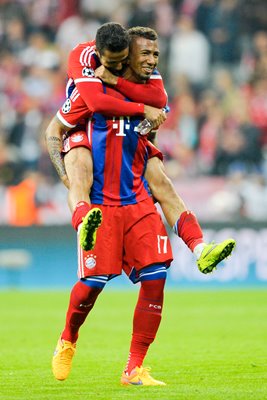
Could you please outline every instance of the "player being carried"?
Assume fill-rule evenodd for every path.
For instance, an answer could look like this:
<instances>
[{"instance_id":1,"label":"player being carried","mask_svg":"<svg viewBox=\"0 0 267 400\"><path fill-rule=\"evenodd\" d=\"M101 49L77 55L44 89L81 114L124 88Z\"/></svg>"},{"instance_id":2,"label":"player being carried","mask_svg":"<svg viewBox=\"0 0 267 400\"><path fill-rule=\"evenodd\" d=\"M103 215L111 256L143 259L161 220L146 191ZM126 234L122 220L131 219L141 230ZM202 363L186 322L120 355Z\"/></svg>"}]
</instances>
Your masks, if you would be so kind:
<instances>
[{"instance_id":1,"label":"player being carried","mask_svg":"<svg viewBox=\"0 0 267 400\"><path fill-rule=\"evenodd\" d=\"M160 74L154 67L154 59L158 59L159 54L150 54L143 50L142 58L142 82L131 82L126 79L128 75L120 76L113 83L113 87L132 100L132 102L114 98L103 91L102 81L95 76L94 70L101 65L117 75L124 73L128 60L130 38L135 37L135 28L131 28L128 32L118 23L109 23L101 26L97 32L96 41L89 42L78 45L70 54L68 69L69 82L67 87L68 97L64 105L51 122L50 132L56 131L60 126L62 134L65 130L70 130L65 141L65 148L71 147L71 151L66 154L63 161L61 157L62 137L55 137L47 136L47 142L50 155L62 181L69 189L69 205L72 212L72 223L75 229L80 231L80 241L83 249L88 250L94 247L96 236L96 230L101 222L101 211L97 208L91 208L89 195L92 183L92 173L93 165L90 151L87 144L88 140L81 130L81 126L65 118L75 102L83 100L79 107L81 123L85 108L93 112L100 112L105 115L122 116L141 116L151 120L155 128L167 118L161 109L166 105L167 97ZM174 231L186 244L196 256L198 266L201 272L206 273L212 272L218 263L230 255L235 245L234 239L228 239L219 244L205 244L201 228L194 214L188 210L180 197L176 192L170 179L165 175L162 161L157 157L150 157L147 164L145 176L153 196L160 204L167 221ZM135 63L130 50L130 66Z\"/></svg>"}]
</instances>

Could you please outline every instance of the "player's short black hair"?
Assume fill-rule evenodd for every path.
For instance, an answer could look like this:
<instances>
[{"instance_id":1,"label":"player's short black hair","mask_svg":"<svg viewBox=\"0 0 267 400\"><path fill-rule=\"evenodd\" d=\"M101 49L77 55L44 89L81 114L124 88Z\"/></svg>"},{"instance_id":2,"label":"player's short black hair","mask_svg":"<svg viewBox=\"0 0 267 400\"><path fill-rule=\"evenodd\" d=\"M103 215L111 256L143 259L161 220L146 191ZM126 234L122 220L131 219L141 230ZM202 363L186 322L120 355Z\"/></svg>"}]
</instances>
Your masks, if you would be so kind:
<instances>
[{"instance_id":1,"label":"player's short black hair","mask_svg":"<svg viewBox=\"0 0 267 400\"><path fill-rule=\"evenodd\" d=\"M147 27L138 26L128 29L128 31L130 38L130 42L133 38L137 37L141 37L154 41L158 39L158 36L155 30L151 28Z\"/></svg>"},{"instance_id":2,"label":"player's short black hair","mask_svg":"<svg viewBox=\"0 0 267 400\"><path fill-rule=\"evenodd\" d=\"M113 22L103 24L97 31L96 36L96 49L102 54L104 50L108 50L112 52L119 52L127 48L129 45L130 40L128 31L121 24Z\"/></svg>"}]
</instances>

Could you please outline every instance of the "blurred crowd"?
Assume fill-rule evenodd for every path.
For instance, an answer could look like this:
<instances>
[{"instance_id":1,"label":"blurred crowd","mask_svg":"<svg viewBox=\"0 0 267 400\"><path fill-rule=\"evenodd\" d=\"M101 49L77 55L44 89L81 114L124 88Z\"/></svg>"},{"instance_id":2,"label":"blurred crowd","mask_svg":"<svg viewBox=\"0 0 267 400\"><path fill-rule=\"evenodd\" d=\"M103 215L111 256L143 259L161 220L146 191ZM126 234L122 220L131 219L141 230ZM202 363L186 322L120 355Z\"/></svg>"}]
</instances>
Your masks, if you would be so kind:
<instances>
[{"instance_id":1,"label":"blurred crowd","mask_svg":"<svg viewBox=\"0 0 267 400\"><path fill-rule=\"evenodd\" d=\"M153 27L158 33L161 53L159 68L169 95L170 112L167 120L159 130L158 144L164 154L166 171L175 183L181 195L197 212L200 219L211 220L236 220L240 219L267 220L267 23L266 0L74 0L70 2L62 0L0 0L0 202L0 224L20 225L69 223L70 217L66 200L66 190L59 181L47 153L44 138L44 131L50 119L65 100L66 64L69 51L78 43L93 39L99 26L107 21L116 21L127 27L140 25Z\"/></svg>"}]
</instances>

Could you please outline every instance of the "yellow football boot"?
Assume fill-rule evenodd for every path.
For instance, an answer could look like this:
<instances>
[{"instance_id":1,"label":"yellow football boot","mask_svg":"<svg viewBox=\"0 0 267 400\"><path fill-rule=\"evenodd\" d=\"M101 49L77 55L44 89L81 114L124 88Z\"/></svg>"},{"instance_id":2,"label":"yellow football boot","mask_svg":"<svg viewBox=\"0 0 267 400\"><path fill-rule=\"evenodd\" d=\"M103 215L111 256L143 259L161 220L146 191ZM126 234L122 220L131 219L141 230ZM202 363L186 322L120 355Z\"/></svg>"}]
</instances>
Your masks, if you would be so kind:
<instances>
[{"instance_id":1,"label":"yellow football boot","mask_svg":"<svg viewBox=\"0 0 267 400\"><path fill-rule=\"evenodd\" d=\"M132 370L130 375L123 373L121 379L121 384L124 385L134 385L153 386L163 386L167 385L164 382L156 380L149 374L150 370L151 369L147 367L145 368L141 366L142 367L136 367Z\"/></svg>"},{"instance_id":2,"label":"yellow football boot","mask_svg":"<svg viewBox=\"0 0 267 400\"><path fill-rule=\"evenodd\" d=\"M52 370L54 375L56 379L61 380L65 380L68 376L70 372L71 368L72 359L75 353L76 349L76 344L62 339L60 338L58 341L53 357L52 362Z\"/></svg>"}]
</instances>

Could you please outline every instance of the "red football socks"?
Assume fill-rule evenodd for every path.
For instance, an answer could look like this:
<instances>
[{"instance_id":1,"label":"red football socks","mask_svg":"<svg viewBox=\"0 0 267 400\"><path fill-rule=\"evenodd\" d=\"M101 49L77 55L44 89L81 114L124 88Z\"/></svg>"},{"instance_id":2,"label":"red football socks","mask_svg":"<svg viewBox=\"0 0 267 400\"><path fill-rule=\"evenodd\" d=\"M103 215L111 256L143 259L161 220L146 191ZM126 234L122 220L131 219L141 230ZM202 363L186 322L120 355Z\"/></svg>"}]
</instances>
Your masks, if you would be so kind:
<instances>
[{"instance_id":1,"label":"red football socks","mask_svg":"<svg viewBox=\"0 0 267 400\"><path fill-rule=\"evenodd\" d=\"M92 309L97 298L102 289L88 286L80 281L78 281L74 286L71 292L69 305L66 317L66 324L61 336L65 340L75 343L78 338L78 332L81 325L82 325L91 309Z\"/></svg>"},{"instance_id":2,"label":"red football socks","mask_svg":"<svg viewBox=\"0 0 267 400\"><path fill-rule=\"evenodd\" d=\"M150 345L154 340L160 324L163 304L163 292L165 283L165 279L157 279L159 280L144 281L142 282L137 303L135 310L133 322L133 332L129 355L126 367L125 372L130 374L133 369L137 366L142 366L143 361Z\"/></svg>"},{"instance_id":3,"label":"red football socks","mask_svg":"<svg viewBox=\"0 0 267 400\"><path fill-rule=\"evenodd\" d=\"M193 253L195 246L201 243L204 243L202 230L195 215L190 211L184 211L176 223L174 227L175 232L184 242L190 249Z\"/></svg>"},{"instance_id":4,"label":"red football socks","mask_svg":"<svg viewBox=\"0 0 267 400\"><path fill-rule=\"evenodd\" d=\"M78 227L82 221L83 217L85 217L88 212L91 208L91 207L87 202L81 201L76 205L76 206L74 211L72 215L72 225L75 230L78 230Z\"/></svg>"}]
</instances>

